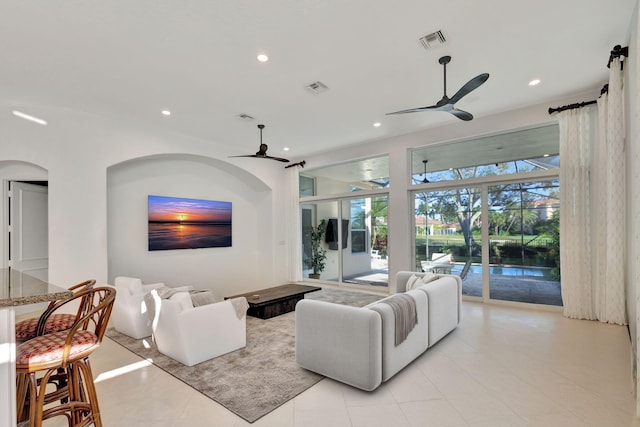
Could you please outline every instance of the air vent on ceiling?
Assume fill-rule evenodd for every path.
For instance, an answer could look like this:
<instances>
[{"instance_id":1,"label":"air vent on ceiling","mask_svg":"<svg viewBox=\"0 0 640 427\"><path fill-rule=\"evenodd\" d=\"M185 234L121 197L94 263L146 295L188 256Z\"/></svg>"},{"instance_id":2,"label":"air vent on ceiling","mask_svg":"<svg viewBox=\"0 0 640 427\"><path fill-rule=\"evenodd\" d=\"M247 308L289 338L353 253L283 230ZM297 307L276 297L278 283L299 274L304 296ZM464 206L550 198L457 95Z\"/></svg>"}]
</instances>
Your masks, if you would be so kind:
<instances>
[{"instance_id":1,"label":"air vent on ceiling","mask_svg":"<svg viewBox=\"0 0 640 427\"><path fill-rule=\"evenodd\" d=\"M319 81L318 81L306 86L306 90L307 89L313 93L318 94L328 90L328 88L326 85Z\"/></svg>"},{"instance_id":2,"label":"air vent on ceiling","mask_svg":"<svg viewBox=\"0 0 640 427\"><path fill-rule=\"evenodd\" d=\"M244 113L242 113L237 116L237 117L241 118L241 119L249 121L250 120L254 120L254 117Z\"/></svg>"},{"instance_id":3,"label":"air vent on ceiling","mask_svg":"<svg viewBox=\"0 0 640 427\"><path fill-rule=\"evenodd\" d=\"M433 33L426 35L419 39L420 42L425 49L431 49L438 46L446 43L446 39L444 35L441 30L440 30Z\"/></svg>"}]
</instances>

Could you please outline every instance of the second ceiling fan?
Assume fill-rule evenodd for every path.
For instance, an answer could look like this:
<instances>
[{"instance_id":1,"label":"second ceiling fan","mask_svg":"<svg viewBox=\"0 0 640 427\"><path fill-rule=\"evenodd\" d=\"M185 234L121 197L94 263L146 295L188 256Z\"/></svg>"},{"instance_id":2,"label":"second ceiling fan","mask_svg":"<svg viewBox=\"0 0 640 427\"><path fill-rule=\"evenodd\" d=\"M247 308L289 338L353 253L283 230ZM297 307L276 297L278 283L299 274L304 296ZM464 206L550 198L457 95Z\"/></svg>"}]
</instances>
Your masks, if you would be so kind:
<instances>
[{"instance_id":1,"label":"second ceiling fan","mask_svg":"<svg viewBox=\"0 0 640 427\"><path fill-rule=\"evenodd\" d=\"M268 145L262 142L262 132L265 127L266 126L262 124L257 125L260 131L260 140L259 151L254 154L249 155L245 155L231 156L229 157L252 157L256 158L269 159L281 162L287 163L290 161L286 158L276 157L267 155Z\"/></svg>"},{"instance_id":2,"label":"second ceiling fan","mask_svg":"<svg viewBox=\"0 0 640 427\"><path fill-rule=\"evenodd\" d=\"M442 111L450 113L462 120L468 121L473 119L473 115L467 111L456 109L454 105L462 98L483 84L489 77L489 73L484 73L477 76L470 80L450 98L447 96L446 79L446 66L451 60L451 56L444 56L439 59L439 63L444 67L444 97L434 105L430 106L415 108L388 113L386 115L409 113L427 111Z\"/></svg>"}]
</instances>

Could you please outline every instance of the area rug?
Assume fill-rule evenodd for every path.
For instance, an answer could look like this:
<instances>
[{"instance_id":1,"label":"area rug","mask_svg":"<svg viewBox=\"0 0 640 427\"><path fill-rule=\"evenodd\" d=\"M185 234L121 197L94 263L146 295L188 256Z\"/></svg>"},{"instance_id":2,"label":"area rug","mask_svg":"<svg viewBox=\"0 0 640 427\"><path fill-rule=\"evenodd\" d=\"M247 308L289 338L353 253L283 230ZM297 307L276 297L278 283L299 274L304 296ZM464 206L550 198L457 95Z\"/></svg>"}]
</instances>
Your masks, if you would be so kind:
<instances>
[{"instance_id":1,"label":"area rug","mask_svg":"<svg viewBox=\"0 0 640 427\"><path fill-rule=\"evenodd\" d=\"M155 365L212 399L247 421L252 423L312 386L321 380L322 376L300 368L295 361L295 313L293 312L265 320L247 316L247 347L241 349L191 367L187 367L158 352L150 339L143 340L133 339L112 329L107 330L107 336L124 347L143 358L148 359ZM323 290L307 294L305 298L329 301L345 305L362 306L380 299L381 295L332 289ZM145 343L151 344L151 348L145 348Z\"/></svg>"}]
</instances>

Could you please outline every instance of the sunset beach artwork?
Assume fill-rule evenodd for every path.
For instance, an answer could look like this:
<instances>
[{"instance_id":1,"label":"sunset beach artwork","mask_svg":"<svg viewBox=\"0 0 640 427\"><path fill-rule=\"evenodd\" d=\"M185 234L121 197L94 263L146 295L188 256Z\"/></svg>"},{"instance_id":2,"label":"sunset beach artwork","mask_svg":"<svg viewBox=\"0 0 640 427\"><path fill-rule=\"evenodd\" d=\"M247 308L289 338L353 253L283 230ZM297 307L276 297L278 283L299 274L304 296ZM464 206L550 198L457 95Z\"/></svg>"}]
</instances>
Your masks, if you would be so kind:
<instances>
[{"instance_id":1,"label":"sunset beach artwork","mask_svg":"<svg viewBox=\"0 0 640 427\"><path fill-rule=\"evenodd\" d=\"M229 247L232 243L232 206L230 202L180 198L148 195L148 251L180 249L191 249L217 247Z\"/></svg>"}]
</instances>

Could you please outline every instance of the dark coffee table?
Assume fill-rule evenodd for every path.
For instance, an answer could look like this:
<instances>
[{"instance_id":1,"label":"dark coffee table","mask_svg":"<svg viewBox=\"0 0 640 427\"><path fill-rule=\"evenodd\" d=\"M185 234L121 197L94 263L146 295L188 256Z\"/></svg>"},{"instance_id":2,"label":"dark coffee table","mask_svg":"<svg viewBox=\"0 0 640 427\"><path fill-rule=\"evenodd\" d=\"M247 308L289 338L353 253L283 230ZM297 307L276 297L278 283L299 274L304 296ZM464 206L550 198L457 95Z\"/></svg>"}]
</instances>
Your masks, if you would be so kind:
<instances>
[{"instance_id":1,"label":"dark coffee table","mask_svg":"<svg viewBox=\"0 0 640 427\"><path fill-rule=\"evenodd\" d=\"M306 293L322 290L321 288L313 286L290 284L275 287L227 297L225 299L240 297L245 297L249 305L247 314L251 316L263 319L267 319L273 317L289 312L294 311L296 303L304 298Z\"/></svg>"}]
</instances>

